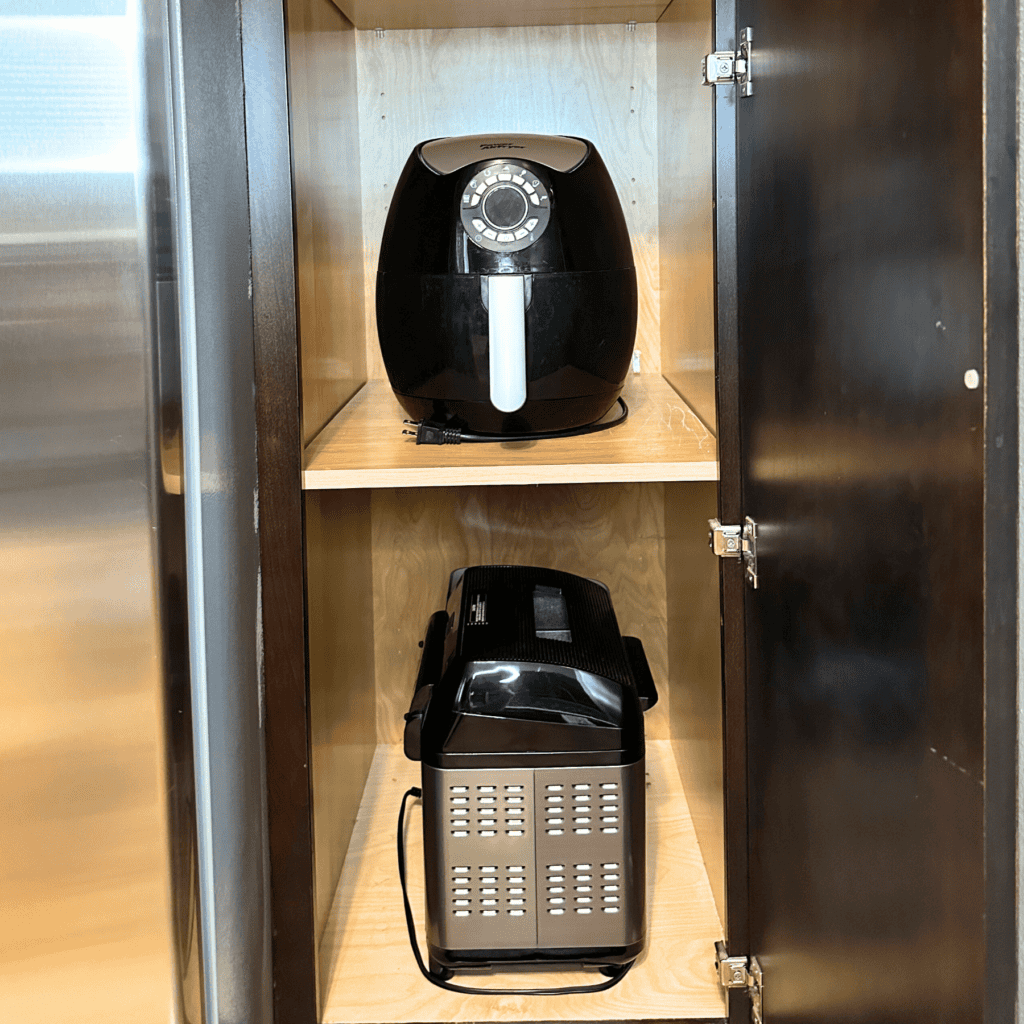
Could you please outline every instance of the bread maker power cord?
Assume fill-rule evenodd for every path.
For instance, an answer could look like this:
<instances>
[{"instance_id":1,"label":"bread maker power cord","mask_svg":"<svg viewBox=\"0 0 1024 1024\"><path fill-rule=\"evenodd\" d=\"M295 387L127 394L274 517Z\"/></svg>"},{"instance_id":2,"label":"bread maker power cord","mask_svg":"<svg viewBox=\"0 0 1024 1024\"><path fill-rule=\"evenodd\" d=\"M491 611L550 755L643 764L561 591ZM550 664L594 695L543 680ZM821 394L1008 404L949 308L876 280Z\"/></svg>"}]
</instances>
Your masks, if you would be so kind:
<instances>
[{"instance_id":1,"label":"bread maker power cord","mask_svg":"<svg viewBox=\"0 0 1024 1024\"><path fill-rule=\"evenodd\" d=\"M632 966L633 960L614 969L615 973L606 981L592 985L581 985L556 988L500 989L477 988L453 984L430 972L425 965L417 943L414 920L406 886L405 816L406 804L409 797L420 799L423 793L419 787L412 787L403 795L398 817L397 844L398 866L410 943L419 970L428 981L441 988L464 994L499 996L504 995L561 995L595 993L609 989L622 980Z\"/></svg>"}]
</instances>

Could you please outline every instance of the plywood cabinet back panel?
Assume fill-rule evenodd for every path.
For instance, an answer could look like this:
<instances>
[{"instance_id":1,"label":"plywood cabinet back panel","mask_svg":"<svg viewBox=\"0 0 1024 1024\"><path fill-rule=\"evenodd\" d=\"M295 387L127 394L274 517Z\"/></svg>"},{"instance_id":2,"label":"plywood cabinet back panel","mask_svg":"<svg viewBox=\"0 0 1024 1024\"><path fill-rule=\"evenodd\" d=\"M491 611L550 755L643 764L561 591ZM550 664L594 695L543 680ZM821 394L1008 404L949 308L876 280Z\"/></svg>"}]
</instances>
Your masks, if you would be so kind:
<instances>
[{"instance_id":1,"label":"plywood cabinet back panel","mask_svg":"<svg viewBox=\"0 0 1024 1024\"><path fill-rule=\"evenodd\" d=\"M381 236L396 181L414 145L430 138L488 132L515 132L574 135L592 139L608 167L627 218L637 270L640 301L637 344L644 372L660 371L656 58L655 25L606 25L419 31L357 32L365 268L366 350L370 378L384 378L374 315L375 278Z\"/></svg>"},{"instance_id":2,"label":"plywood cabinet back panel","mask_svg":"<svg viewBox=\"0 0 1024 1024\"><path fill-rule=\"evenodd\" d=\"M647 736L668 739L669 702L666 646L663 484L652 483L527 487L408 488L375 490L372 495L374 608L377 690L377 731L381 743L400 743L420 657L419 643L430 615L443 606L448 576L453 569L471 564L519 564L544 566L599 579L609 586L621 631L641 638L662 700L647 716Z\"/></svg>"},{"instance_id":3,"label":"plywood cabinet back panel","mask_svg":"<svg viewBox=\"0 0 1024 1024\"><path fill-rule=\"evenodd\" d=\"M291 0L286 4L289 58L302 386L303 442L307 444L366 380L361 201L356 84L355 30L329 0Z\"/></svg>"}]
</instances>

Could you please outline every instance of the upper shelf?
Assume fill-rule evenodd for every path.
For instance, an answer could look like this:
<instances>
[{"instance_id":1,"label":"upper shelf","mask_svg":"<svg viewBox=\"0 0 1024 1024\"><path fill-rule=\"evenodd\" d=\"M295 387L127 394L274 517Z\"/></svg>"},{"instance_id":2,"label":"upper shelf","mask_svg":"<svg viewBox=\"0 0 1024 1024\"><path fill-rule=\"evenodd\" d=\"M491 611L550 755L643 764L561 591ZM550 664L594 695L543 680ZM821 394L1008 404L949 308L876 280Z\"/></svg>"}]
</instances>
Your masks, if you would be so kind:
<instances>
[{"instance_id":1,"label":"upper shelf","mask_svg":"<svg viewBox=\"0 0 1024 1024\"><path fill-rule=\"evenodd\" d=\"M602 24L637 22L656 22L668 5L669 0L635 0L631 3L620 0L517 0L513 4L502 0L434 0L428 3L417 0L334 0L335 4L358 29L406 29L498 27L525 25Z\"/></svg>"},{"instance_id":2,"label":"upper shelf","mask_svg":"<svg viewBox=\"0 0 1024 1024\"><path fill-rule=\"evenodd\" d=\"M630 410L627 422L607 431L575 438L449 446L416 445L413 438L402 434L403 412L386 381L370 381L340 410L306 449L303 487L309 489L577 483L717 480L717 445L714 436L659 374L629 375L623 393Z\"/></svg>"}]
</instances>

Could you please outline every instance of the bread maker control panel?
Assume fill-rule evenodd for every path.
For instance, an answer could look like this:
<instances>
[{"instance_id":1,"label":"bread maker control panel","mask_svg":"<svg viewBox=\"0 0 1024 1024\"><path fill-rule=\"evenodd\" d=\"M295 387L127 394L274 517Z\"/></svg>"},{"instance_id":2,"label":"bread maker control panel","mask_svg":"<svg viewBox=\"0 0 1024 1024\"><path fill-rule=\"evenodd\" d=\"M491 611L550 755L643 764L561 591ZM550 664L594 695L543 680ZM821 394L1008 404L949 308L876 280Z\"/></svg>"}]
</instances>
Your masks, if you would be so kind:
<instances>
[{"instance_id":1,"label":"bread maker control panel","mask_svg":"<svg viewBox=\"0 0 1024 1024\"><path fill-rule=\"evenodd\" d=\"M468 237L481 248L498 253L515 252L526 248L535 242L547 227L550 219L550 202L549 189L535 174L514 163L499 163L479 169L466 185L461 200L461 220Z\"/></svg>"}]
</instances>

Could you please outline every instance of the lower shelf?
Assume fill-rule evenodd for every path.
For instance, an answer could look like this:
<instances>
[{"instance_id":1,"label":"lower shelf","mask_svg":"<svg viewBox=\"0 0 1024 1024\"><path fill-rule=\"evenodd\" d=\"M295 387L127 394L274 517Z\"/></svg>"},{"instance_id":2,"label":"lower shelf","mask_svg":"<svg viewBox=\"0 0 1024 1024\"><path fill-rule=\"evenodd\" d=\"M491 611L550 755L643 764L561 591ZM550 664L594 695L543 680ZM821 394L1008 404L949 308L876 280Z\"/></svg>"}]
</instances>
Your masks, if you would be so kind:
<instances>
[{"instance_id":1,"label":"lower shelf","mask_svg":"<svg viewBox=\"0 0 1024 1024\"><path fill-rule=\"evenodd\" d=\"M418 972L409 947L396 864L395 833L399 802L406 789L419 783L419 766L405 759L401 746L381 745L377 748L321 948L321 973L324 978L322 1016L324 1024L406 1024L410 1022L515 1021L701 1020L726 1017L726 1004L713 967L714 944L723 934L669 741L647 741L648 798L648 943L631 972L613 989L594 995L556 996L471 996L448 992L429 984ZM595 972L462 974L455 979L476 987L516 987L591 984L603 979ZM420 805L414 803L408 833L409 888L419 939L425 956Z\"/></svg>"}]
</instances>

